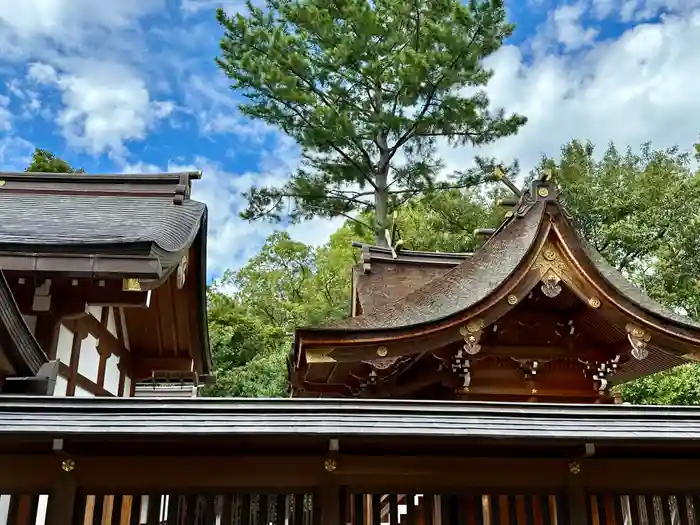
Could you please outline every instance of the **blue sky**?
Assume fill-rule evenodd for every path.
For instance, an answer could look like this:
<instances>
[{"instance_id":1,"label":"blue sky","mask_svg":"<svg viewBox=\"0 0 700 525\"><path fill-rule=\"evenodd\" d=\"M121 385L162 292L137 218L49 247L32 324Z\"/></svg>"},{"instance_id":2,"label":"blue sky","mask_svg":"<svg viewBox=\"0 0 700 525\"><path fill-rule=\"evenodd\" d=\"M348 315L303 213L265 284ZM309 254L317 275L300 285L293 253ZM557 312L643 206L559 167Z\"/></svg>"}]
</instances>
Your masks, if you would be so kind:
<instances>
[{"instance_id":1,"label":"blue sky","mask_svg":"<svg viewBox=\"0 0 700 525\"><path fill-rule=\"evenodd\" d=\"M204 179L196 183L195 196L208 202L211 214L209 263L211 276L241 265L254 253L274 227L265 223L247 224L236 217L244 205L240 193L252 184L281 183L296 165L299 156L293 143L275 130L240 117L226 79L214 64L221 32L213 16L218 5L234 12L241 3L231 0L0 0L0 159L4 170L22 170L35 146L52 150L73 164L92 172L134 172L195 168L204 170ZM518 158L526 169L543 154L556 154L562 143L573 138L588 138L603 146L610 140L635 147L648 140L661 147L677 144L689 149L698 134L700 109L700 0L523 0L510 3L511 19L519 26L511 41L487 61L496 73L487 89L494 105L526 114L531 120L519 135L489 146L478 153L497 156L506 161ZM290 228L293 236L305 242L323 243L339 222L318 220ZM476 150L443 146L439 150L449 169L468 167Z\"/></svg>"}]
</instances>

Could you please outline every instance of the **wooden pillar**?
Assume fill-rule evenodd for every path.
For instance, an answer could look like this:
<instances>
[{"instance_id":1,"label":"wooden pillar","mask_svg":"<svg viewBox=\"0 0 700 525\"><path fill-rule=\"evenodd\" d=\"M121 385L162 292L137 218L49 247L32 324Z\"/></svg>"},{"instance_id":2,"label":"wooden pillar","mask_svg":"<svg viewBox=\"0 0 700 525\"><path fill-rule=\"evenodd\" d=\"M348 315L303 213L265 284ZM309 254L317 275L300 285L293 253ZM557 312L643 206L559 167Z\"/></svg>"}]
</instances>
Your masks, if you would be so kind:
<instances>
[{"instance_id":1,"label":"wooden pillar","mask_svg":"<svg viewBox=\"0 0 700 525\"><path fill-rule=\"evenodd\" d=\"M585 488L582 483L580 473L585 466L578 461L571 461L568 465L569 472L567 477L566 492L566 503L567 505L569 525L587 525L588 523Z\"/></svg>"},{"instance_id":2,"label":"wooden pillar","mask_svg":"<svg viewBox=\"0 0 700 525\"><path fill-rule=\"evenodd\" d=\"M318 505L314 505L320 515L314 518L314 525L341 525L341 517L343 513L340 506L344 504L341 492L340 487L334 474L337 468L337 456L333 450L327 460L323 463L326 471L323 484L315 495L319 498Z\"/></svg>"},{"instance_id":3,"label":"wooden pillar","mask_svg":"<svg viewBox=\"0 0 700 525\"><path fill-rule=\"evenodd\" d=\"M64 459L61 465L61 471L54 481L53 489L49 495L46 525L72 525L75 510L76 490L76 482L74 473L75 463L72 459Z\"/></svg>"}]
</instances>

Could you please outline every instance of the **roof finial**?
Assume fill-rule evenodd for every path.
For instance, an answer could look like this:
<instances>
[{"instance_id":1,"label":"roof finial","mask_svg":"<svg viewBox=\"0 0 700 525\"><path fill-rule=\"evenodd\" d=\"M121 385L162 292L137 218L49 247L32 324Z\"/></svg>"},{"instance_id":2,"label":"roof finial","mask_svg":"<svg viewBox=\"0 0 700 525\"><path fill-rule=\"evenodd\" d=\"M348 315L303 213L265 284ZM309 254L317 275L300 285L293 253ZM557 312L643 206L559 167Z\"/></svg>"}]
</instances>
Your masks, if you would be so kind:
<instances>
[{"instance_id":1,"label":"roof finial","mask_svg":"<svg viewBox=\"0 0 700 525\"><path fill-rule=\"evenodd\" d=\"M497 180L499 180L509 188L517 197L521 197L521 192L514 183L507 178L501 166L496 165L494 169L494 175Z\"/></svg>"}]
</instances>

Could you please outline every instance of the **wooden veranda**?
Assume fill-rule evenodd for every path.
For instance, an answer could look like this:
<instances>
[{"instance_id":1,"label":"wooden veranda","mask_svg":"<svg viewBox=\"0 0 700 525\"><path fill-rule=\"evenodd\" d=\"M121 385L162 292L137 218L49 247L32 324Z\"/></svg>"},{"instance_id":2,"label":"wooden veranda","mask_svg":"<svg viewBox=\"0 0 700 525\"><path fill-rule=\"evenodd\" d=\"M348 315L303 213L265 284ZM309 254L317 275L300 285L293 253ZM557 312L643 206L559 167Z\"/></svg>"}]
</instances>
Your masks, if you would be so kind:
<instances>
[{"instance_id":1,"label":"wooden veranda","mask_svg":"<svg viewBox=\"0 0 700 525\"><path fill-rule=\"evenodd\" d=\"M573 406L463 402L459 403L304 400L154 400L5 398L0 401L0 491L7 510L6 525L234 525L378 525L382 524L459 525L694 525L699 524L700 410L603 405Z\"/></svg>"}]
</instances>

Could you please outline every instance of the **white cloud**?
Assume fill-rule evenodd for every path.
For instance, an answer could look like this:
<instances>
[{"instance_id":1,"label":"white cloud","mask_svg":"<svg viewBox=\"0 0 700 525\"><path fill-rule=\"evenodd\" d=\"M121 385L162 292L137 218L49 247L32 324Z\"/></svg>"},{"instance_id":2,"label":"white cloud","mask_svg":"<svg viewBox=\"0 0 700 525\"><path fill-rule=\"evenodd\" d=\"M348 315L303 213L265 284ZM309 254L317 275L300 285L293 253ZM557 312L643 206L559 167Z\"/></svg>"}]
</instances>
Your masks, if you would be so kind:
<instances>
[{"instance_id":1,"label":"white cloud","mask_svg":"<svg viewBox=\"0 0 700 525\"><path fill-rule=\"evenodd\" d=\"M557 7L551 17L551 21L555 29L558 42L564 45L566 49L571 51L576 50L582 47L591 45L599 33L597 29L589 27L584 27L580 21L587 7L582 0L573 4L567 4Z\"/></svg>"},{"instance_id":2,"label":"white cloud","mask_svg":"<svg viewBox=\"0 0 700 525\"><path fill-rule=\"evenodd\" d=\"M70 147L94 154L108 153L115 156L125 155L125 142L143 138L158 121L172 112L174 107L173 102L153 100L143 74L134 65L146 54L141 52L140 18L166 6L164 0L122 0L110 2L96 2L92 0L0 0L0 60L11 63L18 69L29 60L27 83L57 89L60 95L60 108L43 102L23 81L21 73L16 74L12 86L13 94L22 100L25 116L41 112L42 117L52 116Z\"/></svg>"},{"instance_id":3,"label":"white cloud","mask_svg":"<svg viewBox=\"0 0 700 525\"><path fill-rule=\"evenodd\" d=\"M518 47L505 46L487 60L496 73L487 88L493 105L524 114L529 118L528 124L515 136L503 139L478 151L471 148L441 149L451 169L463 169L475 153L496 156L506 162L519 158L524 169L532 168L542 154L557 155L562 144L574 138L591 139L603 148L611 140L622 147L629 145L635 147L648 140L658 147L675 145L690 148L700 129L697 117L700 112L700 80L696 73L700 68L700 9L680 15L667 15L657 22L640 25L626 31L617 39L598 43L592 48L571 55L557 56L550 54L526 58Z\"/></svg>"},{"instance_id":4,"label":"white cloud","mask_svg":"<svg viewBox=\"0 0 700 525\"><path fill-rule=\"evenodd\" d=\"M10 46L8 49L27 50L27 44L38 46L50 41L69 47L82 46L87 38L99 32L110 32L131 27L139 17L160 8L164 7L164 0L126 0L98 2L94 0L0 0L0 27L2 28L0 42L6 45L15 42L21 47ZM8 51L1 46L1 50Z\"/></svg>"},{"instance_id":5,"label":"white cloud","mask_svg":"<svg viewBox=\"0 0 700 525\"><path fill-rule=\"evenodd\" d=\"M115 63L103 63L87 59L71 61L68 72L57 71L53 66L42 63L31 63L28 72L28 77L36 82L54 85L62 94L62 108L58 111L56 119L68 144L95 154L106 152L121 157L124 153L124 141L144 138L151 127L174 110L174 103L167 101L152 101L143 79L129 67Z\"/></svg>"}]
</instances>

